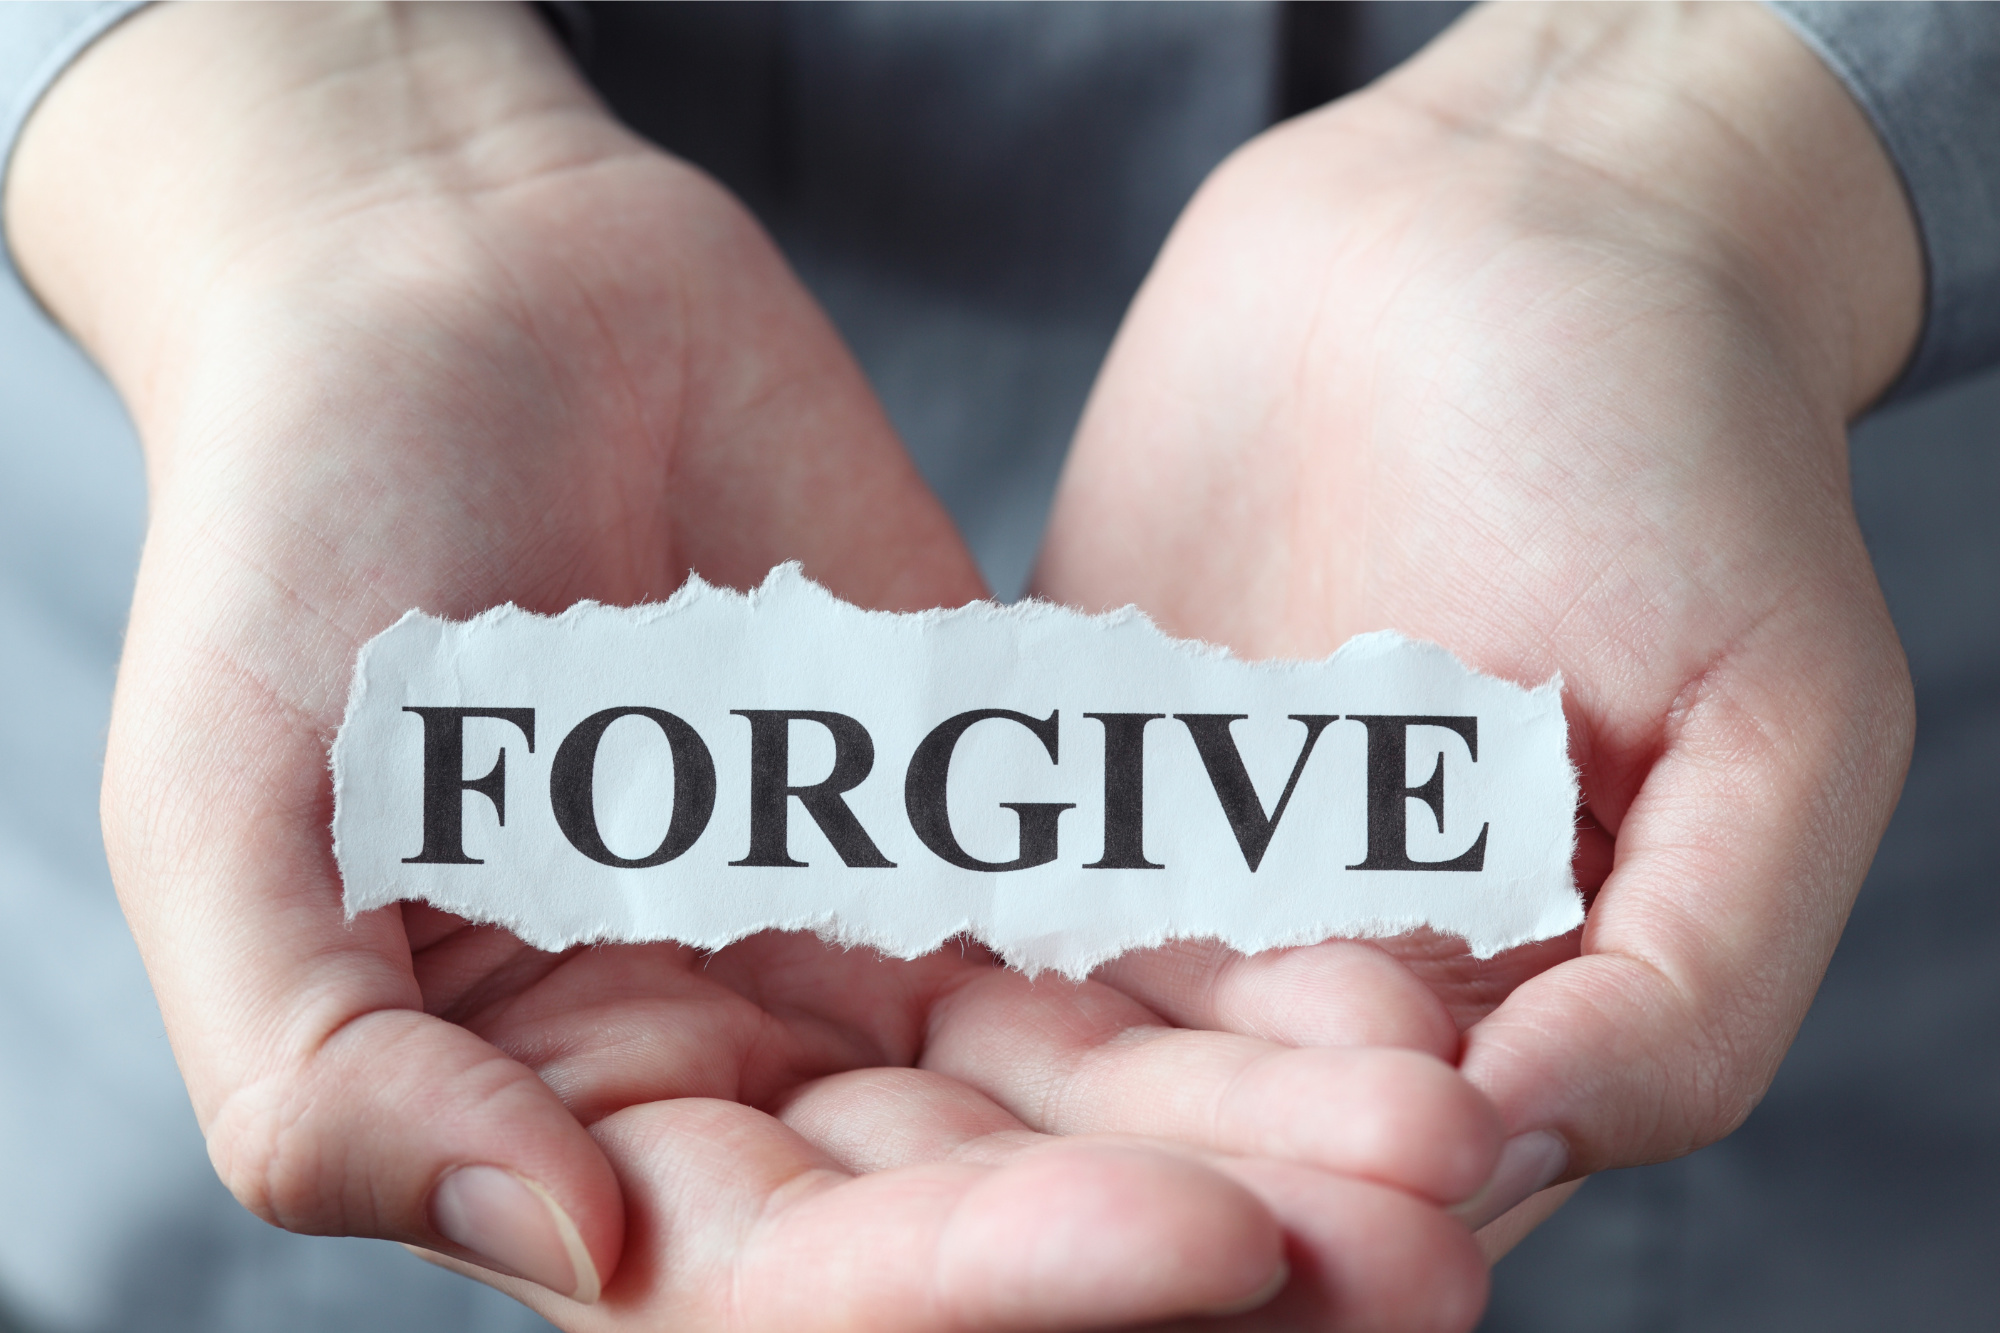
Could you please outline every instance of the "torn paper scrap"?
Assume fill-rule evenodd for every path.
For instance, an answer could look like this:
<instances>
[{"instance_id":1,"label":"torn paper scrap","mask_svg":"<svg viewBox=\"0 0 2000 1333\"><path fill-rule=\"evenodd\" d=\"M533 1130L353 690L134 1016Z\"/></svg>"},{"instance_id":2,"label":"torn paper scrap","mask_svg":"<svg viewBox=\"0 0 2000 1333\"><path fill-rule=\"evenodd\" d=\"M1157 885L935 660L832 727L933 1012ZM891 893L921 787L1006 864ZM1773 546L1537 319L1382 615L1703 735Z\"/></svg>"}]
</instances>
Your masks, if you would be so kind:
<instances>
[{"instance_id":1,"label":"torn paper scrap","mask_svg":"<svg viewBox=\"0 0 2000 1333\"><path fill-rule=\"evenodd\" d=\"M1121 952L1178 938L1213 937L1245 952L1341 937L1381 937L1425 926L1462 938L1478 957L1571 930L1583 919L1571 868L1577 791L1557 679L1532 690L1471 671L1440 647L1386 632L1357 637L1324 661L1254 663L1164 634L1133 608L1096 617L1033 601L908 615L848 606L787 564L747 596L693 579L667 602L627 609L584 603L551 618L505 606L460 623L412 612L363 647L333 754L335 847L349 913L419 899L554 950L582 942L674 940L710 950L764 929L800 929L907 958L969 933L1021 968L1078 976Z\"/></svg>"}]
</instances>

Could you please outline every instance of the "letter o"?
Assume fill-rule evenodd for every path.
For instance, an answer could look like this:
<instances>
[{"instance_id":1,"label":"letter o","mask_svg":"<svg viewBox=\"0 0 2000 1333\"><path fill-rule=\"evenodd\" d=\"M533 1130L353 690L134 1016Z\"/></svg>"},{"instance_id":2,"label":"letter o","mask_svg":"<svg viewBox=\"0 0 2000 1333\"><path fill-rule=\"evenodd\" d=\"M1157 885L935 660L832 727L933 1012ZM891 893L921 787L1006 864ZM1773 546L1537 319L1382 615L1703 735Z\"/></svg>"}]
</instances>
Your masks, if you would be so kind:
<instances>
[{"instance_id":1,"label":"letter o","mask_svg":"<svg viewBox=\"0 0 2000 1333\"><path fill-rule=\"evenodd\" d=\"M716 777L712 756L697 732L682 718L661 710L638 705L605 709L587 717L566 736L555 754L550 774L550 795L555 821L572 846L591 859L605 865L631 869L647 868L667 863L689 850L700 837L712 816L716 794ZM606 846L597 822L594 803L594 769L602 737L612 723L625 716L641 716L656 722L669 743L674 772L674 798L666 836L653 854L639 858L621 858Z\"/></svg>"}]
</instances>

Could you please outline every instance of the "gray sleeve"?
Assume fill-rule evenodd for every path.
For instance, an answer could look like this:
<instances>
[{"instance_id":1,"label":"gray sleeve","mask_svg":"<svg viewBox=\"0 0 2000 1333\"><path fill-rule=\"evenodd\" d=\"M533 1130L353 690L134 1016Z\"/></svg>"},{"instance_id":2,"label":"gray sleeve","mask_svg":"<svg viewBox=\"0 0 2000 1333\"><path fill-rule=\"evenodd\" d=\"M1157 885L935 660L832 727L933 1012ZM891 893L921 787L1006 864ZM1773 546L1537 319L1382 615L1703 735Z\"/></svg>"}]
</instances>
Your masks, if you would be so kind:
<instances>
[{"instance_id":1,"label":"gray sleeve","mask_svg":"<svg viewBox=\"0 0 2000 1333\"><path fill-rule=\"evenodd\" d=\"M22 0L18 3L0 3L0 188L4 185L19 134L41 97L76 57L109 29L142 6L143 0L81 0L72 4L54 0ZM0 239L0 283L21 283L8 246Z\"/></svg>"},{"instance_id":2,"label":"gray sleeve","mask_svg":"<svg viewBox=\"0 0 2000 1333\"><path fill-rule=\"evenodd\" d=\"M1916 351L1883 402L1907 398L2000 362L2000 3L1838 3L1774 0L1773 7L1844 82L1871 119L1899 172L1919 226L1926 266L1926 314Z\"/></svg>"}]
</instances>

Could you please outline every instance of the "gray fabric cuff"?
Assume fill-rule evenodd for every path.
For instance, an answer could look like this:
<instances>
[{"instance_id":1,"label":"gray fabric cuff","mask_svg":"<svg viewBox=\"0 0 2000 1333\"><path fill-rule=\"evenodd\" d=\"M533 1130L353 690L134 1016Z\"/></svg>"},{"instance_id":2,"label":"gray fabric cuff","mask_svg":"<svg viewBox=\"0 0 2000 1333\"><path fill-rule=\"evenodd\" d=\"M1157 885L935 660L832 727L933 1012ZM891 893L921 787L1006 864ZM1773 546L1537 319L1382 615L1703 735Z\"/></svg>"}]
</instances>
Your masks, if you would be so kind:
<instances>
[{"instance_id":1,"label":"gray fabric cuff","mask_svg":"<svg viewBox=\"0 0 2000 1333\"><path fill-rule=\"evenodd\" d=\"M0 3L0 190L4 188L17 141L26 122L48 88L89 45L144 4L146 0L20 0L16 3ZM10 248L0 235L0 282L25 286L13 262Z\"/></svg>"},{"instance_id":2,"label":"gray fabric cuff","mask_svg":"<svg viewBox=\"0 0 2000 1333\"><path fill-rule=\"evenodd\" d=\"M2000 362L2000 3L1828 3L1811 0L1772 0L1771 6L1843 81L1869 116L1901 176L1919 227L1926 263L1926 310L1923 328L1911 360L1878 406L1918 394Z\"/></svg>"}]
</instances>

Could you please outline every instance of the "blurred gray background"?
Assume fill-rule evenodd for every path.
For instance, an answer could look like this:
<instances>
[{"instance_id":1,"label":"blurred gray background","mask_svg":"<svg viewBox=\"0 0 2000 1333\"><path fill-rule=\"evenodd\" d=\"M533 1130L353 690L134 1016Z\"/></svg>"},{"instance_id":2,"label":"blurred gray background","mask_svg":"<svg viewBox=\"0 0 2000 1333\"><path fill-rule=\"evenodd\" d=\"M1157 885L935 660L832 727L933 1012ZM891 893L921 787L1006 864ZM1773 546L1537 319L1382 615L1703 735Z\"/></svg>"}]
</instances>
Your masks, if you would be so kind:
<instances>
[{"instance_id":1,"label":"blurred gray background","mask_svg":"<svg viewBox=\"0 0 2000 1333\"><path fill-rule=\"evenodd\" d=\"M1356 86L1422 44L1458 5L777 6L592 7L577 37L582 63L623 116L716 172L762 215L842 328L1001 596L1022 586L1071 427L1121 311L1180 206L1212 164L1267 123ZM1909 786L1820 997L1769 1098L1736 1136L1684 1161L1597 1178L1498 1269L1489 1332L1982 1329L1999 1324L2000 1070L2000 817L2000 374L1870 419L1854 432L1856 503L1917 679L1920 730ZM547 1327L503 1298L375 1242L292 1238L244 1214L214 1180L104 867L95 804L109 696L145 511L139 457L121 408L91 366L12 289L0 289L0 1008L0 1331L519 1330Z\"/></svg>"}]
</instances>

